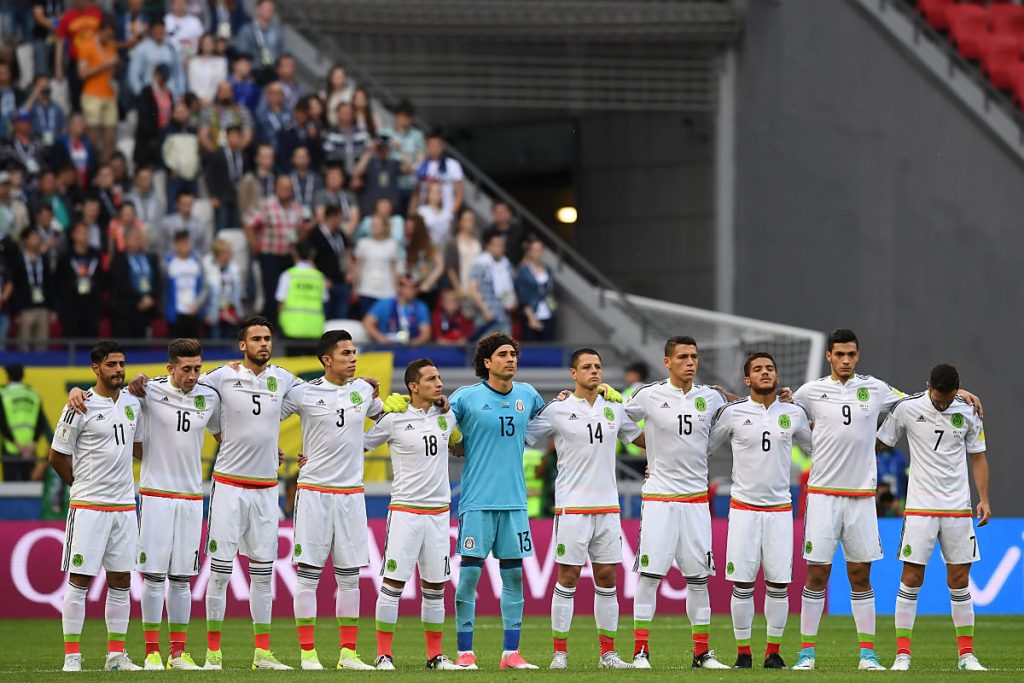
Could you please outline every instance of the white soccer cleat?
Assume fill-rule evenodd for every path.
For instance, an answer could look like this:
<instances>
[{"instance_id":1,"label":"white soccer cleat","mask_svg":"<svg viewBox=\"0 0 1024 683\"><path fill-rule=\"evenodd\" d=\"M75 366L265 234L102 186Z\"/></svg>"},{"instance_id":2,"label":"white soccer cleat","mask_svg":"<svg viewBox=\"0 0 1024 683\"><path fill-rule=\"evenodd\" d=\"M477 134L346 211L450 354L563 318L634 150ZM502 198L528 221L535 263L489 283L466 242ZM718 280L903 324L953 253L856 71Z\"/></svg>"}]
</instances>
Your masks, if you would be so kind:
<instances>
[{"instance_id":1,"label":"white soccer cleat","mask_svg":"<svg viewBox=\"0 0 1024 683\"><path fill-rule=\"evenodd\" d=\"M633 666L636 669L652 669L649 659L648 651L644 648L634 655Z\"/></svg>"},{"instance_id":2,"label":"white soccer cleat","mask_svg":"<svg viewBox=\"0 0 1024 683\"><path fill-rule=\"evenodd\" d=\"M805 670L814 670L816 662L815 657L811 654L806 653L802 651L799 655L797 661L792 668L792 670L802 671Z\"/></svg>"},{"instance_id":3,"label":"white soccer cleat","mask_svg":"<svg viewBox=\"0 0 1024 683\"><path fill-rule=\"evenodd\" d=\"M885 671L887 670L878 660L873 651L865 655L861 656L858 666L858 670L875 671Z\"/></svg>"},{"instance_id":4,"label":"white soccer cleat","mask_svg":"<svg viewBox=\"0 0 1024 683\"><path fill-rule=\"evenodd\" d=\"M300 664L302 670L323 670L324 668L319 660L315 649L311 650L300 650Z\"/></svg>"},{"instance_id":5,"label":"white soccer cleat","mask_svg":"<svg viewBox=\"0 0 1024 683\"><path fill-rule=\"evenodd\" d=\"M213 650L208 649L207 651L205 663L203 667L204 670L222 670L223 664L223 657L221 649Z\"/></svg>"},{"instance_id":6,"label":"white soccer cleat","mask_svg":"<svg viewBox=\"0 0 1024 683\"><path fill-rule=\"evenodd\" d=\"M598 669L631 669L635 668L633 664L622 660L615 651L610 651L601 655L598 664Z\"/></svg>"},{"instance_id":7,"label":"white soccer cleat","mask_svg":"<svg viewBox=\"0 0 1024 683\"><path fill-rule=\"evenodd\" d=\"M567 652L558 651L553 653L552 661L549 666L549 669L555 670L568 669L568 657Z\"/></svg>"},{"instance_id":8,"label":"white soccer cleat","mask_svg":"<svg viewBox=\"0 0 1024 683\"><path fill-rule=\"evenodd\" d=\"M389 655L379 655L375 661L376 670L389 671L395 670L395 668L392 657Z\"/></svg>"},{"instance_id":9,"label":"white soccer cleat","mask_svg":"<svg viewBox=\"0 0 1024 683\"><path fill-rule=\"evenodd\" d=\"M117 653L108 653L103 670L110 671L137 671L143 669L131 661L126 652L121 652Z\"/></svg>"},{"instance_id":10,"label":"white soccer cleat","mask_svg":"<svg viewBox=\"0 0 1024 683\"><path fill-rule=\"evenodd\" d=\"M988 671L979 661L973 653L965 653L959 657L958 664L958 669L965 671Z\"/></svg>"},{"instance_id":11,"label":"white soccer cleat","mask_svg":"<svg viewBox=\"0 0 1024 683\"><path fill-rule=\"evenodd\" d=\"M160 653L154 651L147 654L144 660L143 669L149 671L158 671L164 669L164 664Z\"/></svg>"},{"instance_id":12,"label":"white soccer cleat","mask_svg":"<svg viewBox=\"0 0 1024 683\"><path fill-rule=\"evenodd\" d=\"M690 668L698 668L714 670L727 670L733 668L719 661L714 650L709 650L698 657L694 657Z\"/></svg>"},{"instance_id":13,"label":"white soccer cleat","mask_svg":"<svg viewBox=\"0 0 1024 683\"><path fill-rule=\"evenodd\" d=\"M67 672L82 672L83 657L79 652L74 654L65 654L64 663L62 671Z\"/></svg>"},{"instance_id":14,"label":"white soccer cleat","mask_svg":"<svg viewBox=\"0 0 1024 683\"><path fill-rule=\"evenodd\" d=\"M202 670L202 667L198 666L192 657L188 652L182 652L179 656L169 658L167 664L167 669L172 670Z\"/></svg>"},{"instance_id":15,"label":"white soccer cleat","mask_svg":"<svg viewBox=\"0 0 1024 683\"><path fill-rule=\"evenodd\" d=\"M272 651L258 648L254 650L254 658L251 667L252 670L292 670L292 667L284 664L278 660Z\"/></svg>"},{"instance_id":16,"label":"white soccer cleat","mask_svg":"<svg viewBox=\"0 0 1024 683\"><path fill-rule=\"evenodd\" d=\"M425 668L428 670L461 670L461 667L457 666L450 658L443 654L437 654L434 658L427 660Z\"/></svg>"},{"instance_id":17,"label":"white soccer cleat","mask_svg":"<svg viewBox=\"0 0 1024 683\"><path fill-rule=\"evenodd\" d=\"M339 670L358 670L367 671L376 670L373 666L362 661L359 657L356 651L349 648L342 648L340 651L339 660L336 667Z\"/></svg>"},{"instance_id":18,"label":"white soccer cleat","mask_svg":"<svg viewBox=\"0 0 1024 683\"><path fill-rule=\"evenodd\" d=\"M909 671L911 666L911 656L905 653L901 653L896 655L896 658L890 670L893 671Z\"/></svg>"}]
</instances>

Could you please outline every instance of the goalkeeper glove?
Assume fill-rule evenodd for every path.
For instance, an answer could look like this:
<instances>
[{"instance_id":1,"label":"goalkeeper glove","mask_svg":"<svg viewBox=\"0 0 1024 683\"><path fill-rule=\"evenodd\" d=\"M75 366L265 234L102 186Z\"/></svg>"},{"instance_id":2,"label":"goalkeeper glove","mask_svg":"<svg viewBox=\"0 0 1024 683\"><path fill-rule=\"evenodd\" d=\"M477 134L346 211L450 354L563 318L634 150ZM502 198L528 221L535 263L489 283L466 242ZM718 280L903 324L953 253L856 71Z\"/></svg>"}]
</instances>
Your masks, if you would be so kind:
<instances>
[{"instance_id":1,"label":"goalkeeper glove","mask_svg":"<svg viewBox=\"0 0 1024 683\"><path fill-rule=\"evenodd\" d=\"M615 403L622 403L623 399L621 394L608 384L601 384L598 388L598 393L604 396L608 400Z\"/></svg>"},{"instance_id":2,"label":"goalkeeper glove","mask_svg":"<svg viewBox=\"0 0 1024 683\"><path fill-rule=\"evenodd\" d=\"M386 413L398 413L405 412L411 400L409 396L396 393L391 393L383 402L383 411Z\"/></svg>"}]
</instances>

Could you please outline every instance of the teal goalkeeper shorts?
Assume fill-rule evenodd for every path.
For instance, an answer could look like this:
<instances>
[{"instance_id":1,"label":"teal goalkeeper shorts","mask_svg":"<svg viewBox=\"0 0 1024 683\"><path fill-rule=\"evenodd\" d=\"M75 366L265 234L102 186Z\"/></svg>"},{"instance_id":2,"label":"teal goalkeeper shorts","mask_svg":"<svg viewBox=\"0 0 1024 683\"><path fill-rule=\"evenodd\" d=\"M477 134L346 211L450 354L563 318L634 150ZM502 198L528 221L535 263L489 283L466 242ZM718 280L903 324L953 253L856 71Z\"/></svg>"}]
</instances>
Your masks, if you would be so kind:
<instances>
[{"instance_id":1,"label":"teal goalkeeper shorts","mask_svg":"<svg viewBox=\"0 0 1024 683\"><path fill-rule=\"evenodd\" d=\"M526 510L477 510L463 512L459 517L458 539L456 552L461 556L484 559L489 553L498 559L521 559L532 555L532 541L530 533L529 518Z\"/></svg>"}]
</instances>

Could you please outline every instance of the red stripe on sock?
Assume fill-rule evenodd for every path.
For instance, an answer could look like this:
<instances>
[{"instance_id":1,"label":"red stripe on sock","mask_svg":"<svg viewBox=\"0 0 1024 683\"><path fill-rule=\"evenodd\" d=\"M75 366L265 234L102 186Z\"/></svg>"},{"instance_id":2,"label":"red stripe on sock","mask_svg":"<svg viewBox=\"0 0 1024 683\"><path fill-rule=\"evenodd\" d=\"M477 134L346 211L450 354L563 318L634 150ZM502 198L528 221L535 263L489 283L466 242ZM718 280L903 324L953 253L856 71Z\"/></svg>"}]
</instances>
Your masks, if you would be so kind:
<instances>
[{"instance_id":1,"label":"red stripe on sock","mask_svg":"<svg viewBox=\"0 0 1024 683\"><path fill-rule=\"evenodd\" d=\"M392 655L392 648L393 632L388 632L377 630L377 656L388 655Z\"/></svg>"},{"instance_id":2,"label":"red stripe on sock","mask_svg":"<svg viewBox=\"0 0 1024 683\"><path fill-rule=\"evenodd\" d=\"M301 625L296 627L300 646L300 649L308 651L314 649L314 625Z\"/></svg>"},{"instance_id":3,"label":"red stripe on sock","mask_svg":"<svg viewBox=\"0 0 1024 683\"><path fill-rule=\"evenodd\" d=\"M261 634L254 634L254 647L257 649L270 650L270 633L263 633Z\"/></svg>"},{"instance_id":4,"label":"red stripe on sock","mask_svg":"<svg viewBox=\"0 0 1024 683\"><path fill-rule=\"evenodd\" d=\"M427 656L428 660L440 655L443 651L442 644L442 632L436 631L428 631L424 631L426 643Z\"/></svg>"},{"instance_id":5,"label":"red stripe on sock","mask_svg":"<svg viewBox=\"0 0 1024 683\"><path fill-rule=\"evenodd\" d=\"M356 650L358 626L347 625L339 627L339 644L341 648L347 648L352 650Z\"/></svg>"},{"instance_id":6,"label":"red stripe on sock","mask_svg":"<svg viewBox=\"0 0 1024 683\"><path fill-rule=\"evenodd\" d=\"M694 649L694 656L699 657L708 652L709 648L708 642L709 640L709 634L705 633L692 634Z\"/></svg>"},{"instance_id":7,"label":"red stripe on sock","mask_svg":"<svg viewBox=\"0 0 1024 683\"><path fill-rule=\"evenodd\" d=\"M874 650L874 645L873 641L861 641L858 646L863 649Z\"/></svg>"},{"instance_id":8,"label":"red stripe on sock","mask_svg":"<svg viewBox=\"0 0 1024 683\"><path fill-rule=\"evenodd\" d=\"M773 654L778 654L780 649L780 643L766 643L766 652L765 656L767 657Z\"/></svg>"},{"instance_id":9,"label":"red stripe on sock","mask_svg":"<svg viewBox=\"0 0 1024 683\"><path fill-rule=\"evenodd\" d=\"M906 637L897 637L897 654L911 654L911 639Z\"/></svg>"},{"instance_id":10,"label":"red stripe on sock","mask_svg":"<svg viewBox=\"0 0 1024 683\"><path fill-rule=\"evenodd\" d=\"M170 632L169 636L170 646L170 653L171 657L179 657L185 650L187 634L184 632Z\"/></svg>"},{"instance_id":11,"label":"red stripe on sock","mask_svg":"<svg viewBox=\"0 0 1024 683\"><path fill-rule=\"evenodd\" d=\"M634 629L634 656L642 650L650 653L648 641L649 637L649 629Z\"/></svg>"},{"instance_id":12,"label":"red stripe on sock","mask_svg":"<svg viewBox=\"0 0 1024 683\"><path fill-rule=\"evenodd\" d=\"M961 656L965 654L973 652L973 636L957 636L957 642L959 653Z\"/></svg>"},{"instance_id":13,"label":"red stripe on sock","mask_svg":"<svg viewBox=\"0 0 1024 683\"><path fill-rule=\"evenodd\" d=\"M65 655L74 654L80 654L80 642L64 642Z\"/></svg>"},{"instance_id":14,"label":"red stripe on sock","mask_svg":"<svg viewBox=\"0 0 1024 683\"><path fill-rule=\"evenodd\" d=\"M745 654L750 655L752 654L750 645L742 645L738 647L738 654L741 655Z\"/></svg>"},{"instance_id":15,"label":"red stripe on sock","mask_svg":"<svg viewBox=\"0 0 1024 683\"><path fill-rule=\"evenodd\" d=\"M221 650L220 649L221 632L217 631L208 631L207 635L208 649L215 651Z\"/></svg>"},{"instance_id":16,"label":"red stripe on sock","mask_svg":"<svg viewBox=\"0 0 1024 683\"><path fill-rule=\"evenodd\" d=\"M146 656L153 652L160 653L159 631L147 631L144 631L145 649Z\"/></svg>"},{"instance_id":17,"label":"red stripe on sock","mask_svg":"<svg viewBox=\"0 0 1024 683\"><path fill-rule=\"evenodd\" d=\"M801 642L801 649L812 649L815 647L815 643ZM863 644L860 645L863 647Z\"/></svg>"},{"instance_id":18,"label":"red stripe on sock","mask_svg":"<svg viewBox=\"0 0 1024 683\"><path fill-rule=\"evenodd\" d=\"M614 650L614 638L608 637L603 635L599 635L600 654L604 655L606 653Z\"/></svg>"},{"instance_id":19,"label":"red stripe on sock","mask_svg":"<svg viewBox=\"0 0 1024 683\"><path fill-rule=\"evenodd\" d=\"M125 648L123 640L108 640L108 653L123 653Z\"/></svg>"},{"instance_id":20,"label":"red stripe on sock","mask_svg":"<svg viewBox=\"0 0 1024 683\"><path fill-rule=\"evenodd\" d=\"M557 638L553 638L553 648L554 652L567 652L567 639Z\"/></svg>"}]
</instances>

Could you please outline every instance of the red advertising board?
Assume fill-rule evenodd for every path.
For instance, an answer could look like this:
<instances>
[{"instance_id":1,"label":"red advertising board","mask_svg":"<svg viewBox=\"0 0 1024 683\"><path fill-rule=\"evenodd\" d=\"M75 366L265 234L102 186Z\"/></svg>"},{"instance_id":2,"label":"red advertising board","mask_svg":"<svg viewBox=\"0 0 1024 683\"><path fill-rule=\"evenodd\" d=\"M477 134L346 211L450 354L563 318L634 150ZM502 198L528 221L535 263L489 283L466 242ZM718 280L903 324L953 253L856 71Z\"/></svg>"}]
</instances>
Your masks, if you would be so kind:
<instances>
[{"instance_id":1,"label":"red advertising board","mask_svg":"<svg viewBox=\"0 0 1024 683\"><path fill-rule=\"evenodd\" d=\"M0 596L0 618L59 616L66 577L59 569L64 537L64 525L37 522L0 522ZM553 526L550 520L534 520L531 525L535 555L524 560L525 613L539 616L549 614L550 597L556 574L552 538ZM292 530L289 522L279 528L279 559L275 566L274 616L292 616L292 598L296 584L295 566L291 563ZM362 614L373 615L384 543L385 520L369 521L369 566L361 571ZM623 614L630 614L638 576L632 571L639 520L623 520L623 566L619 571L619 597ZM709 582L713 611L728 614L731 586L724 578L726 538L726 520L713 520L714 559L720 574ZM478 589L477 608L480 615L499 615L500 582L497 562L489 558ZM657 610L658 615L685 613L686 583L675 569L661 585ZM249 590L244 558L237 559L228 592L227 616L247 617ZM335 584L332 571L323 572L318 601L321 616L333 616ZM204 558L199 576L193 582L193 617L204 615L204 595L209 576L209 558ZM592 574L585 566L576 600L576 613L588 613L592 606ZM94 580L87 597L88 616L102 616L105 586L102 575ZM419 614L419 593L416 581L409 581L402 598L401 614ZM804 585L805 563L797 557L794 561L794 587ZM137 602L141 591L141 576L132 574L132 598ZM790 590L791 611L800 611L800 589ZM457 556L452 561L452 581L457 582L459 564ZM447 591L447 601L450 614L454 590ZM454 523L451 529L452 548L457 533ZM802 529L795 527L796 539L802 538ZM758 595L763 594L763 584L758 585ZM757 597L759 609L764 601Z\"/></svg>"}]
</instances>

